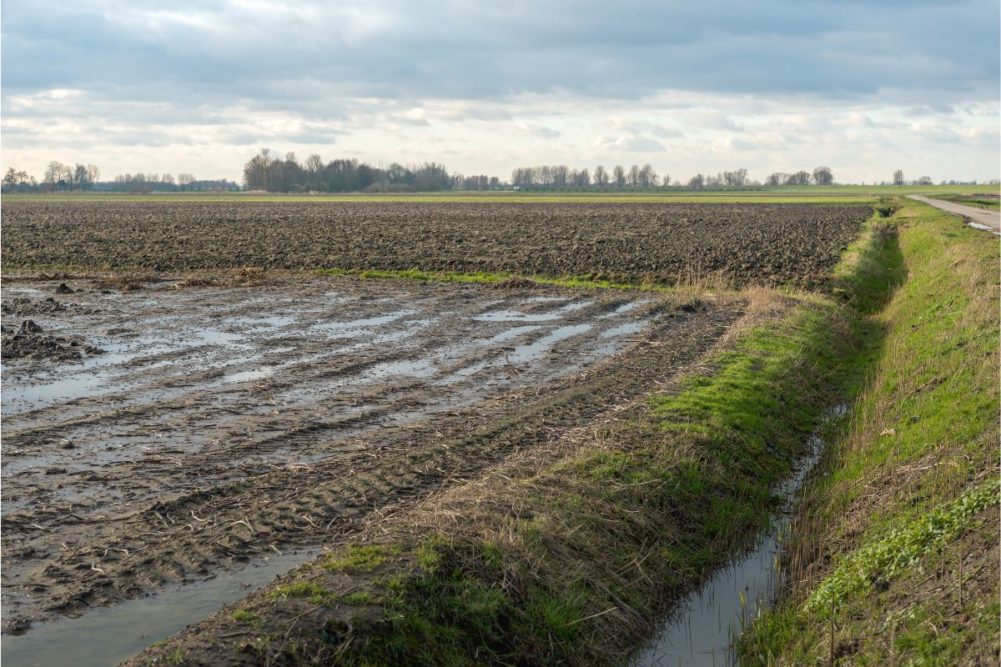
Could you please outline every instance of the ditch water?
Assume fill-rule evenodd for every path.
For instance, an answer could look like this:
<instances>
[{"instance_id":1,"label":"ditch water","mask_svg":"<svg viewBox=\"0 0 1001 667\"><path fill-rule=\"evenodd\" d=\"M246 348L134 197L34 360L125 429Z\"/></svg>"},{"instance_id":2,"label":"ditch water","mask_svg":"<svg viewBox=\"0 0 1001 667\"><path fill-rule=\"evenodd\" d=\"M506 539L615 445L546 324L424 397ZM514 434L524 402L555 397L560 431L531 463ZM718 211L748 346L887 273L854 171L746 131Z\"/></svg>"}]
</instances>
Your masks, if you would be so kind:
<instances>
[{"instance_id":1,"label":"ditch water","mask_svg":"<svg viewBox=\"0 0 1001 667\"><path fill-rule=\"evenodd\" d=\"M35 624L25 635L3 635L1 648L4 664L14 667L103 667L118 664L153 643L180 630L272 581L275 577L316 557L314 552L296 552L273 556L235 571L222 572L213 579L193 585L182 585L162 591L153 596L131 600L113 606L93 609L79 618Z\"/></svg>"},{"instance_id":2,"label":"ditch water","mask_svg":"<svg viewBox=\"0 0 1001 667\"><path fill-rule=\"evenodd\" d=\"M732 645L744 627L760 613L772 605L781 582L779 564L783 544L788 535L791 511L805 480L823 452L825 444L817 434L809 440L809 452L799 464L794 474L782 484L776 492L782 500L782 508L773 518L769 529L753 550L717 572L699 589L681 602L649 646L642 651L631 667L717 667L737 664ZM832 412L832 417L842 416L848 407L839 405Z\"/></svg>"}]
</instances>

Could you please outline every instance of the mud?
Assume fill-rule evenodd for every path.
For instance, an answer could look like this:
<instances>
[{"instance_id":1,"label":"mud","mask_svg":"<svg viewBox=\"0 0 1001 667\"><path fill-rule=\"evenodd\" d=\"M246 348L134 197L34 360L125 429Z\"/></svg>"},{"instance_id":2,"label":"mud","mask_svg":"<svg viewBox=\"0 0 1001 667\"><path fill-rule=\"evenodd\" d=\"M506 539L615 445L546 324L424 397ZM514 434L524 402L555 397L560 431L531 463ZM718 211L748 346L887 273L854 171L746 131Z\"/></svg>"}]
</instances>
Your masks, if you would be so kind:
<instances>
[{"instance_id":1,"label":"mud","mask_svg":"<svg viewBox=\"0 0 1001 667\"><path fill-rule=\"evenodd\" d=\"M72 335L51 335L44 333L44 329L33 320L23 320L19 326L2 324L2 346L0 346L0 357L7 361L29 358L33 360L72 361L79 361L86 355L104 354L104 350L87 343L83 337Z\"/></svg>"},{"instance_id":2,"label":"mud","mask_svg":"<svg viewBox=\"0 0 1001 667\"><path fill-rule=\"evenodd\" d=\"M60 202L22 199L5 203L3 260L8 267L75 267L79 269L142 269L164 272L252 267L271 269L412 269L464 272L507 272L524 275L579 276L627 281L647 280L669 284L711 280L733 285L797 283L809 287L822 282L872 210L866 206L730 204L589 204L228 202L224 203L128 200Z\"/></svg>"},{"instance_id":3,"label":"mud","mask_svg":"<svg viewBox=\"0 0 1001 667\"><path fill-rule=\"evenodd\" d=\"M712 344L741 312L741 302L686 303L639 293L576 292L523 285L504 290L472 285L430 285L331 278L254 287L184 287L165 282L140 291L109 291L88 281L68 281L65 307L32 317L51 336L83 331L107 353L67 365L43 359L5 363L3 401L3 596L5 629L29 629L32 622L137 598L173 585L203 581L278 553L326 547L368 522L393 514L517 451L544 445L553 435L588 422L615 405L650 392ZM55 284L19 282L4 286L11 303L42 303ZM21 325L14 312L4 314L4 326Z\"/></svg>"}]
</instances>

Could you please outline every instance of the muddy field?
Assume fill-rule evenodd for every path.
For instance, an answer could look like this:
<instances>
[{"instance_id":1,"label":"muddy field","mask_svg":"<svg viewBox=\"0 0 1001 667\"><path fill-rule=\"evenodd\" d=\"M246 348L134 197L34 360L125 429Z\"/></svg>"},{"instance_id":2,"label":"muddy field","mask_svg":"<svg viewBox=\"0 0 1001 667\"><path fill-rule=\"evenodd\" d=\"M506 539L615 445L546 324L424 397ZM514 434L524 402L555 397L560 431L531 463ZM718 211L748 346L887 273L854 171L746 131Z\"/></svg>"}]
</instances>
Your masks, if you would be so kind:
<instances>
[{"instance_id":1,"label":"muddy field","mask_svg":"<svg viewBox=\"0 0 1001 667\"><path fill-rule=\"evenodd\" d=\"M175 583L200 581L282 552L331 545L364 522L388 515L519 450L535 447L657 387L710 346L741 313L741 302L703 301L625 292L580 292L322 278L253 288L185 287L163 282L142 290L121 292L84 280L71 281L57 294L58 282L9 282L4 285L3 322L5 339L18 334L29 319L47 335L82 341L100 352L71 359L42 355L5 359L3 368L4 618L6 630L26 630L32 622L141 596Z\"/></svg>"},{"instance_id":2,"label":"muddy field","mask_svg":"<svg viewBox=\"0 0 1001 667\"><path fill-rule=\"evenodd\" d=\"M719 278L732 285L797 283L812 286L822 280L872 211L869 207L789 204L631 204L349 203L267 202L210 203L139 201L50 202L21 200L5 203L3 259L7 267L42 266L125 269L141 268L166 272L251 266L267 268L411 269L466 272L506 272L531 275L584 276L624 280L651 280L668 284Z\"/></svg>"}]
</instances>

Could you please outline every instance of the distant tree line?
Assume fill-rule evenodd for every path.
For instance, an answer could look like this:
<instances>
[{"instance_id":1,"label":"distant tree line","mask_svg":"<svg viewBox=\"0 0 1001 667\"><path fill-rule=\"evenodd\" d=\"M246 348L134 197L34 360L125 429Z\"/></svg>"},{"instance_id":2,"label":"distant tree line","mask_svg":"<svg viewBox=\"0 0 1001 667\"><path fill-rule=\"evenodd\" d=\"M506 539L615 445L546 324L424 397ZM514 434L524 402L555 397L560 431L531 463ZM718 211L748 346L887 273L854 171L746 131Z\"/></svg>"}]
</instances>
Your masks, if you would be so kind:
<instances>
[{"instance_id":1,"label":"distant tree line","mask_svg":"<svg viewBox=\"0 0 1001 667\"><path fill-rule=\"evenodd\" d=\"M765 185L772 186L787 186L808 185L812 183L816 185L834 185L834 178L832 170L829 167L821 166L814 169L812 173L805 171L800 171L790 174L779 172L772 173L765 181Z\"/></svg>"},{"instance_id":2,"label":"distant tree line","mask_svg":"<svg viewBox=\"0 0 1001 667\"><path fill-rule=\"evenodd\" d=\"M750 178L745 168L711 174L697 174L687 181L673 182L668 175L659 176L651 165L614 166L609 172L600 164L592 170L571 168L565 165L545 165L513 169L510 184L492 176L451 173L441 164L430 162L409 166L393 163L386 167L377 167L351 159L336 159L325 163L319 155L312 154L301 164L292 152L282 157L265 148L245 164L243 189L275 192L413 192L447 190L479 191L516 189L521 190L637 190L668 187L677 190L729 190L761 187L761 183ZM52 160L46 167L41 182L25 171L9 167L2 178L2 192L41 192L68 191L137 192L233 191L241 189L241 185L224 179L200 180L190 173L127 173L118 175L109 181L99 181L100 170L96 165L66 164ZM775 172L769 175L763 185L773 187L835 184L830 167L818 166L811 172L801 170L793 173ZM902 170L898 169L882 185L932 185L932 179L927 176L907 181ZM942 180L941 185L977 185L976 181ZM996 178L986 184L998 184Z\"/></svg>"},{"instance_id":3,"label":"distant tree line","mask_svg":"<svg viewBox=\"0 0 1001 667\"><path fill-rule=\"evenodd\" d=\"M2 181L2 192L98 191L105 192L170 192L193 191L239 190L239 184L224 179L208 180L198 180L191 174L178 174L176 180L172 174L141 173L116 175L112 181L100 181L100 168L91 164L70 166L57 161L52 161L47 164L41 183L25 171L10 167L4 174Z\"/></svg>"},{"instance_id":4,"label":"distant tree line","mask_svg":"<svg viewBox=\"0 0 1001 667\"><path fill-rule=\"evenodd\" d=\"M651 165L647 164L643 166L633 165L627 170L620 165L616 165L610 174L601 164L595 168L593 174L586 168L578 170L562 165L524 167L513 170L512 175L511 186L517 189L573 189L592 188L601 189L650 188L670 185L670 176L659 177Z\"/></svg>"},{"instance_id":5,"label":"distant tree line","mask_svg":"<svg viewBox=\"0 0 1001 667\"><path fill-rule=\"evenodd\" d=\"M275 192L379 192L434 191L450 189L485 190L502 188L499 178L483 175L465 176L458 173L450 174L444 165L432 162L409 166L393 163L385 168L372 166L354 159L336 159L325 163L319 155L310 155L302 164L292 152L281 157L264 148L260 153L249 160L243 168L245 189Z\"/></svg>"},{"instance_id":6,"label":"distant tree line","mask_svg":"<svg viewBox=\"0 0 1001 667\"><path fill-rule=\"evenodd\" d=\"M77 164L73 166L67 165L57 161L52 161L47 164L41 184L25 171L10 167L5 173L2 180L3 192L12 191L27 192L31 191L82 190L92 189L100 174L99 168L94 165Z\"/></svg>"},{"instance_id":7,"label":"distant tree line","mask_svg":"<svg viewBox=\"0 0 1001 667\"><path fill-rule=\"evenodd\" d=\"M222 179L200 180L190 173L179 173L175 178L172 174L140 173L133 174L127 173L116 176L111 182L97 184L94 189L102 191L135 192L184 192L207 191L233 191L241 189L238 183Z\"/></svg>"}]
</instances>

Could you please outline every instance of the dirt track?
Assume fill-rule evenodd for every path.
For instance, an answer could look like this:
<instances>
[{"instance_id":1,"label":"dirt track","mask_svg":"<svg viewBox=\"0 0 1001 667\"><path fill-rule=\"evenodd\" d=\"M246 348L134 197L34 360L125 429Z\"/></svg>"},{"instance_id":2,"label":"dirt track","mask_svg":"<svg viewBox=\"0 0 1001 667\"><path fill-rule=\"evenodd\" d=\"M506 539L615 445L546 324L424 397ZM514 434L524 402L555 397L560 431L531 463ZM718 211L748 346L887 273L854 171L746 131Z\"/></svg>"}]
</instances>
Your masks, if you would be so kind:
<instances>
[{"instance_id":1,"label":"dirt track","mask_svg":"<svg viewBox=\"0 0 1001 667\"><path fill-rule=\"evenodd\" d=\"M59 297L60 309L44 304L56 283L7 285L4 325L14 326L23 319L13 299L36 320L48 330L84 336L108 352L77 363L17 360L4 368L4 618L8 629L58 612L72 613L152 592L168 582L198 580L274 551L333 543L363 522L386 515L521 449L543 446L552 435L587 422L622 402L649 392L708 347L740 313L740 303L681 303L644 294L491 289L482 286L368 282L341 278L257 288L175 288L104 293L83 280L70 283L78 292Z\"/></svg>"},{"instance_id":2,"label":"dirt track","mask_svg":"<svg viewBox=\"0 0 1001 667\"><path fill-rule=\"evenodd\" d=\"M822 281L872 210L866 206L724 204L474 204L254 202L206 203L131 200L63 202L19 200L5 203L3 259L7 267L72 266L88 269L147 269L166 272L251 266L286 269L412 269L465 272L507 272L532 275L585 276L629 281L648 280L670 284L711 279L733 284L816 284Z\"/></svg>"}]
</instances>

